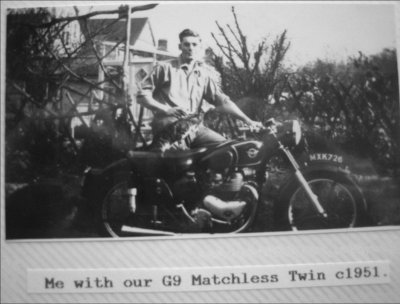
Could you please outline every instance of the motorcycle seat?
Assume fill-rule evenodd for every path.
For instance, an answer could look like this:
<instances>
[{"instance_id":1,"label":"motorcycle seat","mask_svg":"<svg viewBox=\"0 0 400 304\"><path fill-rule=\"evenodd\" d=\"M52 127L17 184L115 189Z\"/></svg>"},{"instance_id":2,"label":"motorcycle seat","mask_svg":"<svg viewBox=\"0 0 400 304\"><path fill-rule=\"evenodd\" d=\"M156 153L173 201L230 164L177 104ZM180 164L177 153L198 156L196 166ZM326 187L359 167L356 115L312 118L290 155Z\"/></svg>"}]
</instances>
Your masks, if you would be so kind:
<instances>
[{"instance_id":1,"label":"motorcycle seat","mask_svg":"<svg viewBox=\"0 0 400 304\"><path fill-rule=\"evenodd\" d=\"M193 158L204 153L208 149L205 147L201 147L193 149L178 151L168 151L164 153L163 154L162 158Z\"/></svg>"},{"instance_id":2,"label":"motorcycle seat","mask_svg":"<svg viewBox=\"0 0 400 304\"><path fill-rule=\"evenodd\" d=\"M193 158L204 153L208 149L205 147L199 147L201 148L189 149L191 150L174 151L158 152L160 151L153 152L155 151L130 151L128 154L128 158L133 159L138 159L143 158L147 159L151 158L166 159L182 159Z\"/></svg>"}]
</instances>

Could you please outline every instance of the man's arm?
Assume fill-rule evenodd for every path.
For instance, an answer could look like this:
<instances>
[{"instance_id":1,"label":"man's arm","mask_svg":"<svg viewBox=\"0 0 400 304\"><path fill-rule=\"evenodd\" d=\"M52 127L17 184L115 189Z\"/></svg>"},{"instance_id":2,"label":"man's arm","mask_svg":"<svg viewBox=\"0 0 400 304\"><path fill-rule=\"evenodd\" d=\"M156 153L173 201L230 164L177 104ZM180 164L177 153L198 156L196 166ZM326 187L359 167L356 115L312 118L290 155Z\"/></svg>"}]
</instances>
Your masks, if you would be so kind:
<instances>
[{"instance_id":1,"label":"man's arm","mask_svg":"<svg viewBox=\"0 0 400 304\"><path fill-rule=\"evenodd\" d=\"M229 114L243 121L250 126L250 128L258 129L263 126L261 122L254 121L247 116L228 96L224 94L218 85L213 77L208 77L206 85L205 90L204 98L215 106L216 111L227 114Z\"/></svg>"},{"instance_id":2,"label":"man's arm","mask_svg":"<svg viewBox=\"0 0 400 304\"><path fill-rule=\"evenodd\" d=\"M243 121L250 126L255 126L255 124L259 125L261 123L252 120L244 113L243 112L234 102L227 98L227 99L222 100L220 105L215 108L217 111L222 113L229 114Z\"/></svg>"},{"instance_id":3,"label":"man's arm","mask_svg":"<svg viewBox=\"0 0 400 304\"><path fill-rule=\"evenodd\" d=\"M160 85L168 81L169 74L168 70L170 66L159 64L157 64L151 74L143 79L138 79L137 84L139 91L137 95L136 94L138 104L139 104L151 110L151 111L160 113L169 116L174 116L179 118L187 114L183 109L179 108L172 108L169 106L158 101L153 98L153 92L156 88L157 84Z\"/></svg>"},{"instance_id":4,"label":"man's arm","mask_svg":"<svg viewBox=\"0 0 400 304\"><path fill-rule=\"evenodd\" d=\"M148 92L140 94L142 95L137 95L137 103L153 111L164 113L166 113L168 110L168 106L157 101L151 96L151 91Z\"/></svg>"},{"instance_id":5,"label":"man's arm","mask_svg":"<svg viewBox=\"0 0 400 304\"><path fill-rule=\"evenodd\" d=\"M187 114L182 108L178 107L174 107L172 108L166 105L159 102L152 97L151 92L147 94L138 95L137 98L137 103L153 111L154 112L159 112L167 116L173 116L179 118L186 116Z\"/></svg>"}]
</instances>

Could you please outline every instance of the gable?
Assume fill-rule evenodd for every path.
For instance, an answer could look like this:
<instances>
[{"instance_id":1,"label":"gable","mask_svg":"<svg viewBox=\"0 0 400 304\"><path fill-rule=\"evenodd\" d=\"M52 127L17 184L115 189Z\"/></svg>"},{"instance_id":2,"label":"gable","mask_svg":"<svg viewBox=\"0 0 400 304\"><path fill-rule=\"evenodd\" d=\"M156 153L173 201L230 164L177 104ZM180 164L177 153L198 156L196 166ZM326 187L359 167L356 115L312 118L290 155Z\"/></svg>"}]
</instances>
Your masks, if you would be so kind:
<instances>
[{"instance_id":1,"label":"gable","mask_svg":"<svg viewBox=\"0 0 400 304\"><path fill-rule=\"evenodd\" d=\"M111 42L119 42L125 39L126 35L126 20L110 19L90 19L86 21L88 22L81 21L80 25L83 33L86 37L92 37L96 40ZM139 38L147 40L151 39L153 40L152 44L154 45L154 38L147 18L131 18L131 31L130 44L134 45ZM141 38L143 34L145 37Z\"/></svg>"},{"instance_id":2,"label":"gable","mask_svg":"<svg viewBox=\"0 0 400 304\"><path fill-rule=\"evenodd\" d=\"M143 28L140 37L139 35L135 41L135 43L139 41L142 43L148 44L149 45L154 46L156 45L152 30L149 22L146 22L146 23ZM134 44L133 42L132 46Z\"/></svg>"}]
</instances>

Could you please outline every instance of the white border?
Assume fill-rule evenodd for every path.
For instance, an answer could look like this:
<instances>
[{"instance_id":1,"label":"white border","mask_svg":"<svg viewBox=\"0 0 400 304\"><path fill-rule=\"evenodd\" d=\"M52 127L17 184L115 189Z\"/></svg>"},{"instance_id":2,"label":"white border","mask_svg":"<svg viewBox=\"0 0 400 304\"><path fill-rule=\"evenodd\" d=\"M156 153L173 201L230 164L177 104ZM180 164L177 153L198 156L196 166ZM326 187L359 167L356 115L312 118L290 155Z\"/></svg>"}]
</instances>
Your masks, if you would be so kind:
<instances>
[{"instance_id":1,"label":"white border","mask_svg":"<svg viewBox=\"0 0 400 304\"><path fill-rule=\"evenodd\" d=\"M5 101L4 93L1 93L1 183L1 293L3 302L49 303L86 302L185 302L289 302L346 302L350 299L363 302L397 302L400 296L400 226L385 226L350 229L318 230L295 232L280 232L246 233L234 235L218 234L208 235L183 235L176 237L130 237L117 239L105 238L84 238L5 240L4 187L4 167L5 163L4 126ZM46 268L58 269L71 268L111 268L113 255L127 260L114 263L135 267L153 265L157 267L223 266L252 265L258 264L271 265L279 264L279 259L288 264L310 262L356 261L358 257L362 260L389 260L391 264L392 284L363 288L359 286L324 288L310 288L310 292L295 290L242 291L197 293L196 298L186 293L178 293L168 297L164 294L130 295L87 295L59 296L41 295L33 296L27 294L26 284L17 282L25 282L27 269ZM2 1L1 6L1 48L5 46L5 9L38 6L68 6L77 4L57 1ZM5 91L5 54L2 48L1 57L1 92ZM371 1L370 4L395 4L396 20L400 20L400 3L396 1ZM217 250L215 246L220 243L235 250L243 244L243 250L232 252L226 258L222 253L230 253L225 247ZM325 1L330 4L343 4L366 3L365 1ZM108 5L101 1L81 1L78 5ZM309 250L309 240L318 242L318 253ZM396 25L397 35L397 53L400 49L400 23ZM205 1L168 1L168 3L210 3ZM156 252L160 247L164 251L166 258L162 260ZM343 248L336 248L331 244L338 241L343 242ZM186 252L198 252L200 256L186 256ZM210 251L197 247L198 243L202 246L212 246ZM280 248L270 248L268 244L281 244ZM258 3L262 1L245 1L245 3ZM284 3L300 4L296 0ZM293 256L281 249L293 252ZM398 55L398 69L400 70L399 53ZM258 257L265 251L267 256ZM322 2L305 1L312 4ZM258 251L250 254L249 249ZM121 4L134 2L120 1ZM279 1L271 1L270 3L282 3ZM103 249L110 252L110 257ZM351 249L360 250L353 253ZM85 250L83 254L81 248Z\"/></svg>"}]
</instances>

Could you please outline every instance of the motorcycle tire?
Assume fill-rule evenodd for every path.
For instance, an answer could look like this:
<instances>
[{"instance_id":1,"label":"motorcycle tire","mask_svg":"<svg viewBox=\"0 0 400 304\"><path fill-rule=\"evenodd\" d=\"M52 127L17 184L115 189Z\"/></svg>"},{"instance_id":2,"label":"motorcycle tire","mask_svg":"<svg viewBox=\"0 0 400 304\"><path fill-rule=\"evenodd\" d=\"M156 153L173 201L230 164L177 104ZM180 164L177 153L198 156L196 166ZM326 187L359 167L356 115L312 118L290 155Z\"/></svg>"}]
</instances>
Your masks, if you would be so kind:
<instances>
[{"instance_id":1,"label":"motorcycle tire","mask_svg":"<svg viewBox=\"0 0 400 304\"><path fill-rule=\"evenodd\" d=\"M367 210L364 197L360 189L353 181L347 173L341 170L324 170L308 171L304 176L312 190L317 196L321 205L327 214L327 217L322 216L316 209L295 177L293 178L282 188L278 203L274 209L274 219L276 230L292 230L296 231L301 230L350 228L364 226L368 221Z\"/></svg>"}]
</instances>

